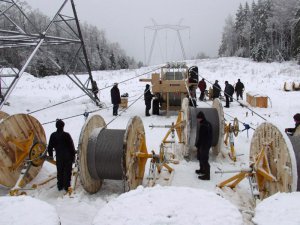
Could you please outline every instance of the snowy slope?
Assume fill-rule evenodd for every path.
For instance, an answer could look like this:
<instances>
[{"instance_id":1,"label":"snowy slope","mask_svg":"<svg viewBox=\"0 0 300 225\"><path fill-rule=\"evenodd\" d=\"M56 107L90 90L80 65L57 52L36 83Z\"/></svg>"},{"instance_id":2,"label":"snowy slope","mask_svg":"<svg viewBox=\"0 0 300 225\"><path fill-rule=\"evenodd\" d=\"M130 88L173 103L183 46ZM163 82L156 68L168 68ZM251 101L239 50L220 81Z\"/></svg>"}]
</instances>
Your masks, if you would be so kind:
<instances>
[{"instance_id":1,"label":"snowy slope","mask_svg":"<svg viewBox=\"0 0 300 225\"><path fill-rule=\"evenodd\" d=\"M231 108L225 110L227 120L232 120L232 117L236 117L241 121L249 124L254 128L264 121L264 119L273 123L282 130L286 127L294 127L292 117L300 109L300 102L294 100L299 96L299 92L283 92L283 85L285 81L300 81L300 72L299 67L295 62L273 63L256 63L246 59L236 58L220 58L203 60L187 61L188 65L197 65L199 69L199 75L204 77L212 83L217 79L223 90L226 79L233 85L239 77L244 84L247 92L253 92L266 95L271 99L272 107L264 109L255 108L253 109L260 117L241 107L235 102L231 104ZM249 134L242 132L235 140L235 148L238 155L237 162L233 162L227 157L210 155L211 169L211 181L199 181L193 170L198 169L198 162L181 160L178 165L171 165L175 170L171 186L195 188L217 193L230 201L242 212L244 224L251 224L251 214L246 213L254 208L247 179L240 183L235 192L229 189L219 190L215 185L233 175L231 174L220 175L213 173L218 170L235 170L248 167L249 148L253 130L249 130ZM122 182L106 180L102 188L97 194L91 195L87 194L79 184L74 195L70 198L57 191L55 179L37 190L28 192L29 196L48 202L56 208L63 225L91 224L97 212L122 193ZM133 116L137 115L141 117L145 126L148 151L154 149L158 153L159 145L167 130L162 128L156 129L149 129L150 124L169 125L177 119L175 114L168 117L162 116L145 117L144 113L145 107L143 99L139 99L116 119L112 116L112 110L110 102L110 88L113 83L136 77L156 67L133 70L109 71L96 71L92 73L101 91L100 98L108 107L95 113L101 115L107 123L115 119L107 128L125 129L128 121ZM28 113L82 95L82 91L65 76L54 76L39 79L25 73L9 98L10 106L5 106L1 109L9 114ZM98 108L86 97L82 97L75 100L31 114L42 123L48 138L55 129L54 119L73 117L65 120L65 130L70 133L77 147L80 132L85 120L82 114L86 111L96 110ZM145 84L138 81L139 77L118 85L121 93L129 92L129 100L131 104L143 94ZM40 173L32 183L38 183L49 176L55 174L56 168L50 164L45 163ZM200 102L198 107L211 107L210 105ZM0 188L1 195L5 195L8 191L4 188ZM144 183L147 183L148 166L147 164ZM142 77L150 77L150 73ZM184 196L184 192L177 192ZM128 214L135 214L129 210ZM86 81L86 76L81 78ZM229 149L224 149L225 153ZM183 200L182 205L186 205ZM199 210L203 207L199 205Z\"/></svg>"}]
</instances>

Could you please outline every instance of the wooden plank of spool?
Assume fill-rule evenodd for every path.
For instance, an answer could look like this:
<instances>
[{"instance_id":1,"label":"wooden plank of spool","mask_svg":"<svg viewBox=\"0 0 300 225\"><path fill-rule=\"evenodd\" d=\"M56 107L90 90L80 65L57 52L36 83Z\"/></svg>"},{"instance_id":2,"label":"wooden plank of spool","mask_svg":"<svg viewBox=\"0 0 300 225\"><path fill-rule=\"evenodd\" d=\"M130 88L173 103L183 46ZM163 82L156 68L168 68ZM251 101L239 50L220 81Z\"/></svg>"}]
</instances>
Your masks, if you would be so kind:
<instances>
[{"instance_id":1,"label":"wooden plank of spool","mask_svg":"<svg viewBox=\"0 0 300 225\"><path fill-rule=\"evenodd\" d=\"M123 172L125 176L125 191L128 191L134 189L138 186L142 184L145 169L145 165L147 161L147 158L140 158L136 157L136 153L140 152L146 154L147 152L146 145L145 132L143 123L140 117L134 116L128 123L127 128L124 137L124 149L123 147L124 152L123 156L124 164L123 162L124 168Z\"/></svg>"},{"instance_id":2,"label":"wooden plank of spool","mask_svg":"<svg viewBox=\"0 0 300 225\"><path fill-rule=\"evenodd\" d=\"M0 121L8 117L10 115L2 111L0 111Z\"/></svg>"},{"instance_id":3,"label":"wooden plank of spool","mask_svg":"<svg viewBox=\"0 0 300 225\"><path fill-rule=\"evenodd\" d=\"M83 126L80 134L78 147L79 153L79 159L80 177L81 185L82 183L84 189L88 192L92 194L95 193L101 188L102 184L102 180L96 180L91 177L88 170L87 161L87 153L88 141L90 136L94 129L98 128L102 128L106 126L106 124L103 118L99 115L92 115L94 116L88 118Z\"/></svg>"},{"instance_id":4,"label":"wooden plank of spool","mask_svg":"<svg viewBox=\"0 0 300 225\"><path fill-rule=\"evenodd\" d=\"M46 138L44 130L42 126L38 121L38 120L31 116L26 114L17 114L8 117L0 123L0 131L1 129L0 138L0 184L9 187L13 187L17 181L17 180L20 175L23 163L21 163L16 169L11 169L18 164L16 164L18 160L22 156L27 152L29 154L28 149L20 149L14 142L20 142L25 141L29 138L32 133L34 134L33 144L38 142L46 145ZM26 185L29 182L37 175L41 168L42 164L37 167L31 167L27 175L22 183L22 186Z\"/></svg>"},{"instance_id":5,"label":"wooden plank of spool","mask_svg":"<svg viewBox=\"0 0 300 225\"><path fill-rule=\"evenodd\" d=\"M264 123L257 127L254 133L251 141L250 150L250 161L254 162L256 156L262 149L264 145L270 145L269 151L266 151L266 154L271 171L272 175L278 180L274 182L266 181L264 183L264 190L260 190L260 198L263 199L274 194L278 192L288 192L295 191L297 187L297 164L295 156L292 145L286 134L282 134L278 128L274 125L270 123Z\"/></svg>"},{"instance_id":6,"label":"wooden plank of spool","mask_svg":"<svg viewBox=\"0 0 300 225\"><path fill-rule=\"evenodd\" d=\"M212 152L213 150L214 155L218 155L223 148L224 144L224 135L225 133L224 128L225 124L224 113L222 105L219 99L217 98L213 100L213 102L212 107L216 109L218 113L219 125L219 138L218 143L217 145L212 147Z\"/></svg>"}]
</instances>

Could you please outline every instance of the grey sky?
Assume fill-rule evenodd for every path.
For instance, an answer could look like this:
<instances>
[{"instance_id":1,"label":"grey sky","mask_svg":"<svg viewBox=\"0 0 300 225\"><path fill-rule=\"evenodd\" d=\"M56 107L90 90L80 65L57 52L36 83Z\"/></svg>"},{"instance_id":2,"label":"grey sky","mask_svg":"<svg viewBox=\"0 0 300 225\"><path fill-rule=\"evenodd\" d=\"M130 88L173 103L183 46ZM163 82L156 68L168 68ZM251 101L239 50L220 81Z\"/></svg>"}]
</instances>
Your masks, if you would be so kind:
<instances>
[{"instance_id":1,"label":"grey sky","mask_svg":"<svg viewBox=\"0 0 300 225\"><path fill-rule=\"evenodd\" d=\"M234 16L241 2L244 5L247 0L146 0L75 0L76 7L78 14L80 20L96 26L100 29L105 30L108 39L113 42L118 42L128 55L133 57L138 60L144 61L144 27L152 24L151 17L159 24L170 24L175 25L182 19L181 25L185 25L190 27L190 35L188 30L181 32L183 42L185 51L188 59L201 51L210 56L217 56L219 46L225 19L230 14ZM165 30L159 32L156 40L151 62L174 60L181 56L181 49L175 32L169 30ZM63 0L53 0L49 1L43 0L26 0L34 8L38 8L43 12L52 17L59 7L63 2ZM148 56L153 35L153 31L147 30L145 34L146 52L148 58Z\"/></svg>"}]
</instances>

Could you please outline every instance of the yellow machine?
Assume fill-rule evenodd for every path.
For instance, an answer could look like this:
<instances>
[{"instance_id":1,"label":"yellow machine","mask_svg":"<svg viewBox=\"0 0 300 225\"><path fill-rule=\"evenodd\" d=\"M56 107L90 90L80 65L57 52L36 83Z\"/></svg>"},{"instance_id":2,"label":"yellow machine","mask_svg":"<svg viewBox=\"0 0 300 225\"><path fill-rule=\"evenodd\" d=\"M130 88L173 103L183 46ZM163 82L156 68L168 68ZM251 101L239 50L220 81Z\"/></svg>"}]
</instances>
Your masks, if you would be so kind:
<instances>
[{"instance_id":1,"label":"yellow machine","mask_svg":"<svg viewBox=\"0 0 300 225\"><path fill-rule=\"evenodd\" d=\"M182 101L184 97L196 98L196 90L198 83L198 67L194 66L189 68L185 63L169 63L162 67L160 73L154 73L151 75L151 79L140 79L140 81L145 82L151 82L152 86L152 93L159 97L161 105L160 109L169 111L170 110L180 110Z\"/></svg>"}]
</instances>

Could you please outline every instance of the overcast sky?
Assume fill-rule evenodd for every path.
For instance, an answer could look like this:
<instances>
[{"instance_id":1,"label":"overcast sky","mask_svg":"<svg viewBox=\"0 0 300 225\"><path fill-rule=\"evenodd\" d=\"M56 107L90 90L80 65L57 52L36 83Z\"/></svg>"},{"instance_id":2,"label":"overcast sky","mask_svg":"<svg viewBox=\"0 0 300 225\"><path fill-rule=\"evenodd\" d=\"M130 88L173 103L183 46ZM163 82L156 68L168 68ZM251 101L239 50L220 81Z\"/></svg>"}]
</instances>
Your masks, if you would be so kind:
<instances>
[{"instance_id":1,"label":"overcast sky","mask_svg":"<svg viewBox=\"0 0 300 225\"><path fill-rule=\"evenodd\" d=\"M230 14L234 16L241 2L244 5L247 0L75 0L76 8L80 21L95 25L100 29L104 30L109 41L118 42L128 55L133 57L137 60L142 61L149 58L150 47L154 32L143 27L153 25L152 18L160 25L168 24L177 25L181 19L181 25L189 26L190 28L180 32L184 48L187 58L190 58L198 53L203 52L212 57L217 56L225 19ZM182 58L182 51L178 39L178 34L174 31L165 29L158 32L153 53L151 58L151 62L166 61ZM52 17L59 7L63 2L63 0L26 0L34 8L38 8L43 12Z\"/></svg>"}]
</instances>

